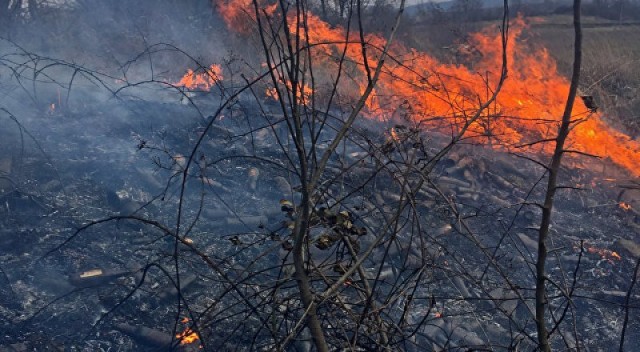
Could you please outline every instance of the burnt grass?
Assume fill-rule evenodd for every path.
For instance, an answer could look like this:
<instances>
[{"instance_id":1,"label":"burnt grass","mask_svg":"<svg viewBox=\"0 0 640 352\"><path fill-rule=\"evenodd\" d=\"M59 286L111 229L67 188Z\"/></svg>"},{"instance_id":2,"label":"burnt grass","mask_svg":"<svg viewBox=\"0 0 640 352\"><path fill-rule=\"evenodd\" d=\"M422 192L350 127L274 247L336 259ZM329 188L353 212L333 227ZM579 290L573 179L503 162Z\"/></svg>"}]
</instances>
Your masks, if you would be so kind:
<instances>
[{"instance_id":1,"label":"burnt grass","mask_svg":"<svg viewBox=\"0 0 640 352\"><path fill-rule=\"evenodd\" d=\"M182 161L177 155L187 155L206 122L177 99L173 101L96 101L85 108L44 116L36 110L21 115L22 136L17 126L3 130L3 158L11 157L10 184L3 184L0 229L2 245L0 305L0 349L19 346L41 350L60 348L95 350L124 345L124 349L151 350L159 348L118 330L118 323L152 328L170 335L175 322L176 298L168 277L154 267L145 272L145 280L133 295L128 296L143 278L142 268L151 263L171 270L174 239L149 226L124 219L89 228L67 242L82 224L110 216L134 214L174 226L179 185L171 176ZM200 153L215 163L207 169L207 182L198 174L189 179L183 210L188 220L199 219L188 236L199 249L224 265L228 272L250 285L264 285L282 273L270 266L280 261L281 250L256 259L268 247L279 246L273 235L286 237L279 200L283 198L297 199L294 182L283 168L284 157L273 136L284 128L248 130L266 124L258 108L250 105L228 109L215 125ZM582 189L559 191L552 229L553 254L548 261L552 277L572 276L579 261L574 302L577 324L587 331L582 342L590 350L599 350L618 340L623 312L621 308L636 257L618 239L636 240L640 220L636 210L626 211L617 206L621 198L638 209L637 194L620 194L619 181L624 173L608 163L585 158L569 160L561 176L564 183ZM537 209L518 205L542 199L541 167L514 155L480 146L462 145L441 161L431 177L450 198L485 246L491 250L521 288L532 288L533 278L529 263L535 260ZM495 290L487 293L495 274L489 270L483 290L459 274L458 269L470 270L472 277L487 269L485 259L459 228L459 217L453 215L445 202L432 190L418 196L418 209L429 225L432 276L417 293L424 301L424 310L415 310L415 320L428 313L430 298L444 317L431 319L422 334L423 344L459 346L509 343L509 321L496 311L497 307L526 322L526 311L496 282ZM220 301L209 321L216 326L202 329L203 338L219 347L263 346L259 319L234 306L235 301ZM189 283L182 292L191 309L205 319L211 311L211 301L226 285L186 247L180 244L182 279ZM365 205L377 197L380 206L392 206L396 200L391 180L382 175L374 188L364 187L371 197L354 196L342 205L360 218L359 225L375 227L375 205ZM354 136L343 154L332 162L325 178L354 186L368 179L369 164L362 170L344 173L340 165L366 153ZM387 124L363 120L356 129L371 143L385 144ZM79 274L98 268L114 277L96 281L78 280ZM447 136L424 133L430 149L436 151ZM398 247L396 265L403 268L414 249ZM240 268L248 262L265 276L244 277ZM640 337L638 322L632 318L627 337L630 342ZM218 98L204 96L201 105L214 107ZM374 269L381 253L375 253L365 267ZM282 307L299 304L293 296L278 303ZM589 248L617 252L622 258L611 257L610 252L589 252ZM385 283L380 285L381 294L387 290ZM634 292L631 304L639 302ZM277 120L277 112L268 115ZM455 262L465 263L456 269Z\"/></svg>"},{"instance_id":2,"label":"burnt grass","mask_svg":"<svg viewBox=\"0 0 640 352\"><path fill-rule=\"evenodd\" d=\"M301 314L300 303L287 270L287 214L282 211L280 199L300 200L296 181L287 168L287 157L275 136L287 138L276 104L243 96L217 117L195 159L208 164L205 169L195 168L188 180L182 208L186 225L194 224L187 236L197 250L211 257L260 309L252 311L229 291L229 285L192 250L153 226L130 220L114 220L76 232L88 223L114 216L137 216L174 228L179 201L180 179L175 177L221 100L217 93L198 93L193 97L199 113L176 92L162 88L157 96L142 90L116 96L96 92L95 84L79 84L71 91L72 99L52 110L49 103L61 101L55 88L39 89L37 98L21 93L21 88L3 74L0 85L0 159L0 351L29 350L120 350L155 351L168 348L163 342L187 326L178 321L186 315L200 323L200 334L209 350L268 350L274 346L261 318L277 311L282 319L277 332L284 336ZM419 244L411 237L410 227L402 229L382 272L376 298L384 299L397 281L409 279L416 268L426 269L415 298L409 322L428 321L413 344L399 345L396 349L463 350L484 345L502 351L520 337L517 328L535 331L525 306L514 298L460 223L462 218L531 304L539 209L526 205L543 199L543 168L517 155L480 145L462 144L439 162L429 178L439 187L426 187L415 196L426 242ZM551 232L550 276L557 282L576 282L572 303L582 345L586 351L605 351L618 344L624 313L623 306L638 253L640 191L622 187L635 184L626 173L605 159L567 158L560 181L573 189L558 191ZM388 145L390 124L362 119L331 163L323 179L326 204L348 189L361 189L340 205L353 214L354 224L370 231L357 242L363 248L372 241L382 214L392 213L399 200L394 174L382 173L369 182L378 165L369 154ZM584 93L595 96L613 125L637 134L637 48L627 45L637 27L587 26ZM564 70L568 67L564 45L568 27L551 23L532 26ZM144 42L141 36L130 42L108 35L113 46L95 42L103 57L113 54L123 62ZM631 294L627 347L640 339L638 316L639 292L637 286ZM333 318L326 334L340 337L338 326L349 328L345 313L329 303L319 309ZM411 153L414 140L400 141L378 158L398 164ZM85 23L80 33L94 33L100 25L116 27L139 15L121 8L122 18ZM420 131L429 156L447 143L449 136L431 131ZM179 26L170 31L179 38L186 27L193 32L206 31L211 21L194 21L185 12ZM179 318L173 256L179 254L183 301ZM52 43L80 52L74 45L82 45L57 31ZM380 249L364 265L368 273L376 274L383 254ZM216 40L190 38L188 44L206 51L202 43L216 42L220 35L208 33ZM153 328L154 334L126 333L127 327ZM271 289L282 279L281 292L264 298L260 292ZM177 65L171 60L160 62L159 73L171 66L188 66L184 59ZM312 254L325 259L337 253L335 246ZM320 151L333 136L329 128L321 137ZM304 351L308 343L302 333L294 348ZM609 67L610 55L622 58L624 64ZM340 294L353 299L355 290L346 286ZM562 303L559 292L552 289L551 303ZM102 273L98 278L82 277L97 269ZM330 269L324 273L333 279L339 275ZM402 309L388 309L393 319ZM632 206L628 211L620 207L621 201ZM531 342L522 337L522 346L531 347ZM454 203L459 215L453 214L449 201ZM423 43L435 51L442 46ZM34 34L26 29L17 37ZM360 346L372 346L364 337ZM546 155L526 155L544 160Z\"/></svg>"}]
</instances>

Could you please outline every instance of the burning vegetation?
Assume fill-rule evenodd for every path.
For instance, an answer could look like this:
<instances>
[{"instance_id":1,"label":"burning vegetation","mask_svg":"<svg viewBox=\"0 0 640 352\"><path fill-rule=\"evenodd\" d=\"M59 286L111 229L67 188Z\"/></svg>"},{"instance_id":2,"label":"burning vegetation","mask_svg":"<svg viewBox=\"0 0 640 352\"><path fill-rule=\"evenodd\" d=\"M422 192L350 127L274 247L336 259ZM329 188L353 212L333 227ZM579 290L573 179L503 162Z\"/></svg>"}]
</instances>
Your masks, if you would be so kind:
<instances>
[{"instance_id":1,"label":"burning vegetation","mask_svg":"<svg viewBox=\"0 0 640 352\"><path fill-rule=\"evenodd\" d=\"M434 129L454 134L462 130L470 116L487 99L499 80L502 56L501 35L493 25L470 36L468 49L461 53L467 65L444 63L427 53L416 51L396 42L390 49L391 59L387 60L375 90L366 103L365 115L378 120L392 120L400 118L426 129ZM467 131L466 138L478 142L512 151L551 151L553 136L562 113L569 88L569 81L559 73L555 63L545 48L533 48L520 38L528 28L525 19L519 18L511 23L508 30L507 67L508 77L497 99ZM297 21L293 13L286 23L289 33L296 34L298 29L304 32L302 36L310 47L313 61L329 72L337 72L340 55L344 54L346 61L352 63L360 78L342 84L341 88L346 92L354 81L359 92L365 91L367 70L375 66L385 42L384 38L374 34L365 34L366 56L355 32L347 32L343 27L330 25L311 13L307 14L303 27L296 25ZM595 109L583 100L576 100L573 110L573 128L567 146L573 153L591 155L610 160L636 176L640 176L640 144L628 136L609 127ZM216 6L229 28L244 36L249 34L248 26L255 21L250 2L240 1L219 1ZM296 88L298 101L306 105L312 104L309 97L315 89L307 84L312 78L301 76ZM292 82L283 77L280 88L267 88L267 96L279 98L278 91L292 93ZM264 7L267 14L277 16L274 5Z\"/></svg>"},{"instance_id":2,"label":"burning vegetation","mask_svg":"<svg viewBox=\"0 0 640 352\"><path fill-rule=\"evenodd\" d=\"M196 6L179 27L167 25L167 33L206 28L247 48L230 48L228 58L202 57L142 38L141 54L104 72L30 53L18 45L0 40L0 117L16 129L0 129L0 243L6 243L7 253L0 253L0 350L60 349L57 343L39 343L63 336L64 349L157 351L158 350L549 350L549 346L586 351L640 338L640 327L633 317L640 302L635 285L640 266L640 248L634 238L640 221L635 180L620 181L620 170L629 178L640 176L640 148L638 142L606 125L602 110L587 96L576 100L570 116L564 112L570 87L576 87L560 74L547 49L529 45L527 20L519 18L469 34L465 44L456 46L456 61L419 51L396 40L366 31L358 2L337 16L326 16L325 1L215 0L220 18ZM599 157L620 167L594 171L596 163L588 157L555 163L557 142L564 153ZM558 127L568 122L569 139L565 142ZM150 16L143 24L151 26L167 16ZM205 51L209 48L196 40L184 44ZM246 49L251 54L236 55L231 49ZM167 0L167 11L178 5Z\"/></svg>"},{"instance_id":3,"label":"burning vegetation","mask_svg":"<svg viewBox=\"0 0 640 352\"><path fill-rule=\"evenodd\" d=\"M186 345L191 344L199 340L200 339L197 333L187 326L184 330L176 334L175 338L179 341L180 345ZM179 321L183 324L188 324L190 320L190 319L186 317Z\"/></svg>"},{"instance_id":4,"label":"burning vegetation","mask_svg":"<svg viewBox=\"0 0 640 352\"><path fill-rule=\"evenodd\" d=\"M222 70L221 65L213 64L208 68L203 68L199 70L200 72L194 71L190 69L185 74L175 85L181 87L183 87L189 90L203 90L208 91L212 89L217 82L223 79Z\"/></svg>"}]
</instances>

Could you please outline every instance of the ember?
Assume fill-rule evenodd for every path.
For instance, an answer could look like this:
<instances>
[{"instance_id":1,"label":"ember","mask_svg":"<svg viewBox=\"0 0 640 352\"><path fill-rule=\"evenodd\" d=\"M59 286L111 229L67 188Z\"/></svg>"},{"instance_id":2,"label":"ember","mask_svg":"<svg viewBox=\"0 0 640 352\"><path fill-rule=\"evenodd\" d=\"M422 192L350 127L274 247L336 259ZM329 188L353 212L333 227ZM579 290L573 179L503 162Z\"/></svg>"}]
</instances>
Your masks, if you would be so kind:
<instances>
[{"instance_id":1,"label":"ember","mask_svg":"<svg viewBox=\"0 0 640 352\"><path fill-rule=\"evenodd\" d=\"M623 209L624 211L628 211L632 209L631 205L627 203L623 202L620 202L619 205L619 207Z\"/></svg>"}]
</instances>

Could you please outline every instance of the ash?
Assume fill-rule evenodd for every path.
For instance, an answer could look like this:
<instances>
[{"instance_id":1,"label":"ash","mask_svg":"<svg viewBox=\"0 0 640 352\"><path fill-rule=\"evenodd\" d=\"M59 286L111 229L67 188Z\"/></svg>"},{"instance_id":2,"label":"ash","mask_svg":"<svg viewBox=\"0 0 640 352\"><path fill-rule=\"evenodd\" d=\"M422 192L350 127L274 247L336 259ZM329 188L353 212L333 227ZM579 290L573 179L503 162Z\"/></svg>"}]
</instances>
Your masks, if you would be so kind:
<instances>
[{"instance_id":1,"label":"ash","mask_svg":"<svg viewBox=\"0 0 640 352\"><path fill-rule=\"evenodd\" d=\"M300 207L301 190L294 166L298 160L280 107L269 98L242 92L225 105L234 88L203 92L165 85L171 80L149 79L149 72L133 70L135 80L95 86L110 77L87 78L65 92L44 82L32 92L1 68L0 122L0 351L200 350L274 350L292 333L289 351L311 351L310 332L295 325L304 314L293 267L291 230ZM352 313L363 313L365 287L359 272L345 282L333 297L317 304L326 333L332 341L352 341L360 350L375 349L372 330L383 324L396 350L531 350L535 345L534 296L539 204L544 198L544 168L524 157L483 145L459 144L443 158L432 159L451 139L442 132L420 130L401 121L377 122L361 117L332 157L314 195L308 247L314 291L321 292L348 270L359 253L374 248L362 265L363 275L376 283L369 298L381 313L382 323L368 316L358 323ZM566 161L560 178L567 188L557 194L550 241L548 298L555 318L564 320L552 341L557 350L607 351L618 344L626 311L630 318L626 333L627 346L640 339L638 287L628 291L640 252L640 187L609 161L576 156ZM337 110L326 112L314 111L310 116L323 115L329 126L317 133L308 125L304 132L317 138L305 147L320 154L328 148L347 113ZM387 218L398 215L396 230L376 242ZM419 184L408 209L400 210L406 188ZM11 57L17 48L2 41L3 58ZM189 344L180 339L196 331L199 339ZM66 64L59 74L66 77L76 69ZM425 179L418 170L430 169ZM347 348L335 342L334 349Z\"/></svg>"}]
</instances>

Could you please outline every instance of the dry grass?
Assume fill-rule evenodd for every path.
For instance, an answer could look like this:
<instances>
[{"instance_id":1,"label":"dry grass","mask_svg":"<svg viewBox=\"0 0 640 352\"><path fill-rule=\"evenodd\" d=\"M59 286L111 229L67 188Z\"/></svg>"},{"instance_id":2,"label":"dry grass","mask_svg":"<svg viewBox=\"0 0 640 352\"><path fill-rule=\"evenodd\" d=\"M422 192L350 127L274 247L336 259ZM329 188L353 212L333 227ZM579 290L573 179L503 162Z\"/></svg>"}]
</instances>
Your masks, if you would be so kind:
<instances>
[{"instance_id":1,"label":"dry grass","mask_svg":"<svg viewBox=\"0 0 640 352\"><path fill-rule=\"evenodd\" d=\"M580 94L593 95L603 114L611 124L636 138L640 138L640 38L640 23L621 23L588 16L582 18L584 39L583 46L583 65ZM567 15L553 15L530 20L530 30L525 32L525 38L535 47L545 46L557 61L559 72L570 78L573 56L573 33L572 17ZM402 39L411 46L428 52L446 62L455 61L446 48L456 42L464 41L464 35L456 24L442 23L434 24L414 23L405 27ZM473 28L481 28L488 25L496 25L496 22L473 23Z\"/></svg>"},{"instance_id":2,"label":"dry grass","mask_svg":"<svg viewBox=\"0 0 640 352\"><path fill-rule=\"evenodd\" d=\"M583 46L583 63L581 89L582 94L594 96L604 114L612 124L636 137L640 136L640 38L640 23L620 23L585 16L583 30L584 39ZM569 77L572 60L573 29L570 16L548 16L542 22L531 25L533 40L544 46L557 61L559 71Z\"/></svg>"}]
</instances>

